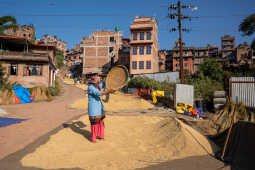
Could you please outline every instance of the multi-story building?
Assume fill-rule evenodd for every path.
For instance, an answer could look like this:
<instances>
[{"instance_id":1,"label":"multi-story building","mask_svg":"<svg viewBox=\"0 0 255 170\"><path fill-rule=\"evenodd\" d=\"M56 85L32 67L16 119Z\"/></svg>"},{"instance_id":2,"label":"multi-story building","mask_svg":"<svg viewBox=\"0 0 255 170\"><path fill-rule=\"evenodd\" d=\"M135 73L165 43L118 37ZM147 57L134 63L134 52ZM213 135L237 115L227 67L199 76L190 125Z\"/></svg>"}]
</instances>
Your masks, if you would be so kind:
<instances>
[{"instance_id":1,"label":"multi-story building","mask_svg":"<svg viewBox=\"0 0 255 170\"><path fill-rule=\"evenodd\" d=\"M45 34L47 35L44 35L40 40L39 38L36 42L39 44L51 44L56 46L57 50L58 50L62 51L64 56L66 56L67 47L67 43L61 40L58 40L56 36L52 36Z\"/></svg>"},{"instance_id":2,"label":"multi-story building","mask_svg":"<svg viewBox=\"0 0 255 170\"><path fill-rule=\"evenodd\" d=\"M66 54L64 61L66 66L70 68L71 67L76 64L78 64L82 63L81 52L76 50L77 49L70 49L72 50L68 50L67 49Z\"/></svg>"},{"instance_id":3,"label":"multi-story building","mask_svg":"<svg viewBox=\"0 0 255 170\"><path fill-rule=\"evenodd\" d=\"M241 45L237 46L236 51L236 59L235 63L239 65L243 65L246 64L250 65L253 64L253 60L252 59L253 55L253 51L251 47L247 44L239 44Z\"/></svg>"},{"instance_id":4,"label":"multi-story building","mask_svg":"<svg viewBox=\"0 0 255 170\"><path fill-rule=\"evenodd\" d=\"M222 52L222 58L231 57L233 54L234 56L235 48L235 37L231 37L230 35L226 35L222 37L221 40L222 49L221 54Z\"/></svg>"},{"instance_id":5,"label":"multi-story building","mask_svg":"<svg viewBox=\"0 0 255 170\"><path fill-rule=\"evenodd\" d=\"M30 88L36 86L54 86L54 82L56 73L56 46L49 44L35 44L31 42L26 38L22 36L20 37L15 36L1 35L0 38L0 61L8 74L10 75L8 80L12 83L16 82L22 85L27 88Z\"/></svg>"},{"instance_id":6,"label":"multi-story building","mask_svg":"<svg viewBox=\"0 0 255 170\"><path fill-rule=\"evenodd\" d=\"M169 51L165 50L160 50L159 53L159 68L160 72L167 71L169 71L169 69L167 69L167 63L166 65L167 56Z\"/></svg>"},{"instance_id":7,"label":"multi-story building","mask_svg":"<svg viewBox=\"0 0 255 170\"><path fill-rule=\"evenodd\" d=\"M131 34L130 49L130 72L131 74L135 74L152 73L159 72L159 59L158 55L159 55L158 33L158 26L157 21L155 17L138 17L134 19L134 23L130 25Z\"/></svg>"},{"instance_id":8,"label":"multi-story building","mask_svg":"<svg viewBox=\"0 0 255 170\"><path fill-rule=\"evenodd\" d=\"M190 72L188 73L194 74L198 69L198 65L199 65L207 58L215 57L219 56L219 50L217 46L198 47L187 47L183 46L183 50L184 66L184 70L186 70ZM178 43L179 42L175 43L175 46L173 50L173 71L179 71L180 69L180 63L179 48Z\"/></svg>"},{"instance_id":9,"label":"multi-story building","mask_svg":"<svg viewBox=\"0 0 255 170\"><path fill-rule=\"evenodd\" d=\"M185 71L186 69L189 73L194 74L195 71L194 70L193 63L194 65L194 52L195 48L193 47L183 47L183 67ZM173 48L173 71L180 71L180 60L179 45L177 48L177 46Z\"/></svg>"},{"instance_id":10,"label":"multi-story building","mask_svg":"<svg viewBox=\"0 0 255 170\"><path fill-rule=\"evenodd\" d=\"M96 32L92 32L94 33L89 37L84 37L82 40L80 45L82 53L83 63L83 73L84 75L94 73L106 73L118 60L118 55L120 47L121 47L122 33L118 31L112 32L114 31L100 31Z\"/></svg>"},{"instance_id":11,"label":"multi-story building","mask_svg":"<svg viewBox=\"0 0 255 170\"><path fill-rule=\"evenodd\" d=\"M27 39L28 40L33 40L31 39L35 38L35 30L33 26L23 25L22 26L18 26L16 29L12 28L6 29L5 32L6 35L21 37L23 37Z\"/></svg>"},{"instance_id":12,"label":"multi-story building","mask_svg":"<svg viewBox=\"0 0 255 170\"><path fill-rule=\"evenodd\" d=\"M219 51L219 47L217 46L213 46L209 45L207 46L208 50L208 57L219 57L220 53Z\"/></svg>"},{"instance_id":13,"label":"multi-story building","mask_svg":"<svg viewBox=\"0 0 255 170\"><path fill-rule=\"evenodd\" d=\"M126 66L126 67L129 71L130 63L130 39L126 38L124 39L122 39L121 49L120 47L119 52L118 56L119 54L118 61L118 65L122 65Z\"/></svg>"}]
</instances>

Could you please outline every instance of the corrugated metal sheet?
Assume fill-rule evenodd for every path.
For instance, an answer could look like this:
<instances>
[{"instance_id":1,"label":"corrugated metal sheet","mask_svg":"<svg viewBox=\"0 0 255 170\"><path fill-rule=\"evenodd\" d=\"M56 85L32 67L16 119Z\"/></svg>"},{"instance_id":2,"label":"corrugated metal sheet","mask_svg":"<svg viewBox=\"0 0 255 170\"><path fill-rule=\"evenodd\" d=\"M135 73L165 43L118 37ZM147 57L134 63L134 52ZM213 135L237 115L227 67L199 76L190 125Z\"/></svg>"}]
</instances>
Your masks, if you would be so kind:
<instances>
[{"instance_id":1,"label":"corrugated metal sheet","mask_svg":"<svg viewBox=\"0 0 255 170\"><path fill-rule=\"evenodd\" d=\"M236 103L241 102L247 107L255 108L255 78L253 77L231 77L230 81L231 97L232 101Z\"/></svg>"},{"instance_id":2,"label":"corrugated metal sheet","mask_svg":"<svg viewBox=\"0 0 255 170\"><path fill-rule=\"evenodd\" d=\"M147 78L153 79L160 82L166 81L172 83L178 83L179 81L179 72L168 72L164 73L158 73L148 74L144 74L134 75L134 77L139 77L137 76L145 77L149 77Z\"/></svg>"},{"instance_id":3,"label":"corrugated metal sheet","mask_svg":"<svg viewBox=\"0 0 255 170\"><path fill-rule=\"evenodd\" d=\"M176 84L176 88L175 101L175 108L178 102L179 103L189 104L193 106L194 104L194 87L192 85Z\"/></svg>"}]
</instances>

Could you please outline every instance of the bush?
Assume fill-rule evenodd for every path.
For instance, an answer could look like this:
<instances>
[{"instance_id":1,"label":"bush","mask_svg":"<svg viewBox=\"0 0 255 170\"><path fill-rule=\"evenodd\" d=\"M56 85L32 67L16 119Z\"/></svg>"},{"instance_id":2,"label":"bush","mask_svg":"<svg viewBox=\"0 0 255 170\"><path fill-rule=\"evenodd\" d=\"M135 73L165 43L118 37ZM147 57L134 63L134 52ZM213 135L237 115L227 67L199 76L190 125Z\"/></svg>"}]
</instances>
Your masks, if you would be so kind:
<instances>
[{"instance_id":1,"label":"bush","mask_svg":"<svg viewBox=\"0 0 255 170\"><path fill-rule=\"evenodd\" d=\"M10 92L14 86L19 85L21 85L16 82L14 83L9 83L8 81L9 75L6 75L6 73L4 69L1 64L0 62L0 90L3 91L8 90Z\"/></svg>"},{"instance_id":2,"label":"bush","mask_svg":"<svg viewBox=\"0 0 255 170\"><path fill-rule=\"evenodd\" d=\"M131 88L149 88L153 90L158 90L169 91L173 91L174 89L175 84L171 83L164 81L166 82L159 82L155 80L145 77L136 77L132 79L128 82L128 87Z\"/></svg>"},{"instance_id":3,"label":"bush","mask_svg":"<svg viewBox=\"0 0 255 170\"><path fill-rule=\"evenodd\" d=\"M60 92L61 88L59 83L56 79L55 84L54 88L52 85L52 87L48 87L49 90L51 95L54 96L56 96L60 94Z\"/></svg>"}]
</instances>

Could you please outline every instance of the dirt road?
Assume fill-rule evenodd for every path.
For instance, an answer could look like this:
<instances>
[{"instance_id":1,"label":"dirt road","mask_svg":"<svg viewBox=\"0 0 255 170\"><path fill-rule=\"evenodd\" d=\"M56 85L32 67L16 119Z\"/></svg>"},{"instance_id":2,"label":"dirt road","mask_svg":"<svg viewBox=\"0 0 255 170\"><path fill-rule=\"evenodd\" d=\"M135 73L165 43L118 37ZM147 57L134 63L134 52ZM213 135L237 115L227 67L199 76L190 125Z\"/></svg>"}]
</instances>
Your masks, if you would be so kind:
<instances>
[{"instance_id":1,"label":"dirt road","mask_svg":"<svg viewBox=\"0 0 255 170\"><path fill-rule=\"evenodd\" d=\"M23 148L34 141L41 136L45 134L59 126L64 122L67 121L84 113L87 112L85 109L73 110L75 109L69 109L68 105L81 98L84 97L84 91L76 87L72 86L63 85L65 92L54 100L50 102L45 102L26 104L4 105L0 107L5 110L10 114L4 116L15 118L22 118L29 119L23 122L5 127L0 128L0 159Z\"/></svg>"}]
</instances>

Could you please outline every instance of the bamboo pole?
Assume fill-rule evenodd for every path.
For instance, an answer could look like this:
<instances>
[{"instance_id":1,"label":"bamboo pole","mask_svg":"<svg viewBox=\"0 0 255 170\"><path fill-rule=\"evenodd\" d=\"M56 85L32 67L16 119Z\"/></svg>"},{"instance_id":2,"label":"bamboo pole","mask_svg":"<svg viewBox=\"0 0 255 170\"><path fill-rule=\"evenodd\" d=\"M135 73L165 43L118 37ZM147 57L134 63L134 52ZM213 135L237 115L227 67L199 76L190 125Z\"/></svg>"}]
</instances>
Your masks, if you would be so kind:
<instances>
[{"instance_id":1,"label":"bamboo pole","mask_svg":"<svg viewBox=\"0 0 255 170\"><path fill-rule=\"evenodd\" d=\"M229 141L229 139L232 129L234 122L234 118L236 111L236 105L234 105L231 111L232 116L231 121L230 127L228 131L227 137L225 141L223 151L221 157L222 161L223 160L225 153L228 141Z\"/></svg>"}]
</instances>

